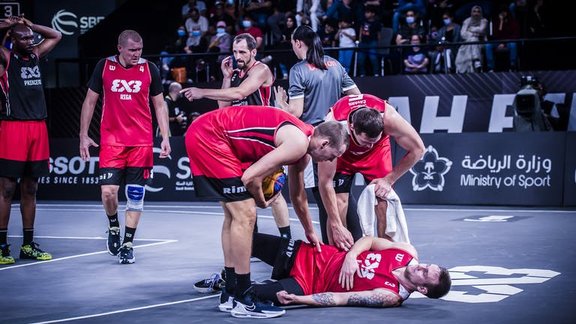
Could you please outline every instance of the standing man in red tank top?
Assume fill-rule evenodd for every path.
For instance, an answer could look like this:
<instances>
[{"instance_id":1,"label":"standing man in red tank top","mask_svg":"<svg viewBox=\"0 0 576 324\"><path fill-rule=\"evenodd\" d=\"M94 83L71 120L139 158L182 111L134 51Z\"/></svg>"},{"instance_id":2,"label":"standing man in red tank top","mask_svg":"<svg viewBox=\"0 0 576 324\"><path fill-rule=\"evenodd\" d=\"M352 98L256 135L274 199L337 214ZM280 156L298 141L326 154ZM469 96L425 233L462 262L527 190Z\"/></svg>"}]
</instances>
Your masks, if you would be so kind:
<instances>
[{"instance_id":1,"label":"standing man in red tank top","mask_svg":"<svg viewBox=\"0 0 576 324\"><path fill-rule=\"evenodd\" d=\"M11 255L7 241L7 233L12 201L17 185L17 180L20 179L20 205L23 227L23 242L20 252L20 259L50 260L53 256L39 249L33 239L36 205L36 194L38 187L38 177L49 175L49 153L48 134L46 125L47 111L39 63L39 58L49 53L61 39L61 33L53 29L33 23L21 15L0 20L0 30L10 29L9 33L14 48L10 51L4 47L0 48L1 54L0 79L2 103L0 112L0 264L10 264L16 262ZM44 38L40 43L34 43L34 32Z\"/></svg>"},{"instance_id":2,"label":"standing man in red tank top","mask_svg":"<svg viewBox=\"0 0 576 324\"><path fill-rule=\"evenodd\" d=\"M102 200L109 223L107 247L110 254L118 255L120 264L134 264L133 241L135 233L143 208L146 184L150 181L153 164L153 131L151 111L148 103L151 97L162 138L160 158L166 158L171 152L169 140L168 111L164 98L158 67L153 63L141 58L143 43L142 37L134 30L124 30L118 37L118 54L101 60L96 66L89 83L86 97L82 106L80 129L80 155L85 161L90 158L89 146L98 146L88 135L89 126L99 97L103 95L99 165ZM125 185L126 205L124 239L120 244L120 225L118 217L118 192L121 185Z\"/></svg>"}]
</instances>

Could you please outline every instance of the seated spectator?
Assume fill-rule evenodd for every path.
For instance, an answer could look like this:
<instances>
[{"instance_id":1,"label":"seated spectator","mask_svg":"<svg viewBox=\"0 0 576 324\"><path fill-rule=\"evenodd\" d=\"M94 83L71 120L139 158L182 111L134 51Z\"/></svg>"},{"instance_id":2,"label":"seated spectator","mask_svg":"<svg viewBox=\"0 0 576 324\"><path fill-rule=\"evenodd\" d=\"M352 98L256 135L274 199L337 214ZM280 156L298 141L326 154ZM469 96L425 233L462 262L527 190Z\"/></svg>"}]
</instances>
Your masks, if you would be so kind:
<instances>
[{"instance_id":1,"label":"seated spectator","mask_svg":"<svg viewBox=\"0 0 576 324\"><path fill-rule=\"evenodd\" d=\"M455 22L453 16L450 11L445 11L442 16L443 26L438 30L436 39L434 41L436 46L430 54L433 73L455 72L455 59L458 48L457 45L450 46L451 43L458 43L462 42L461 33L461 26Z\"/></svg>"},{"instance_id":2,"label":"seated spectator","mask_svg":"<svg viewBox=\"0 0 576 324\"><path fill-rule=\"evenodd\" d=\"M241 23L242 25L237 34L247 33L251 35L256 39L256 43L257 47L256 48L258 53L263 50L263 33L261 29L254 25L253 19L249 16L245 15Z\"/></svg>"},{"instance_id":3,"label":"seated spectator","mask_svg":"<svg viewBox=\"0 0 576 324\"><path fill-rule=\"evenodd\" d=\"M210 15L208 19L209 21L209 29L215 27L219 21L224 21L227 27L227 33L231 35L235 35L236 33L234 26L236 21L235 17L230 15L225 9L223 1L217 0L214 6L214 10ZM217 31L213 30L209 30L214 34Z\"/></svg>"},{"instance_id":4,"label":"seated spectator","mask_svg":"<svg viewBox=\"0 0 576 324\"><path fill-rule=\"evenodd\" d=\"M181 26L177 29L176 38L172 43L166 45L163 51L160 52L161 57L160 58L160 68L161 76L164 83L169 79L171 79L171 73L172 68L178 68L187 66L187 57L181 56L174 56L171 54L182 54L186 53L184 49L186 45L186 42L188 37L184 26Z\"/></svg>"},{"instance_id":5,"label":"seated spectator","mask_svg":"<svg viewBox=\"0 0 576 324\"><path fill-rule=\"evenodd\" d=\"M190 16L185 22L185 27L188 32L189 36L186 45L191 51L196 53L201 52L205 52L207 48L196 48L201 45L201 40L206 34L208 30L209 25L208 20L206 17L200 15L198 9L192 8L190 11Z\"/></svg>"},{"instance_id":6,"label":"seated spectator","mask_svg":"<svg viewBox=\"0 0 576 324\"><path fill-rule=\"evenodd\" d=\"M411 10L407 10L405 14L405 18L403 22L401 22L398 32L395 39L396 45L409 44L411 39L411 35L419 35L423 37L427 33L421 23L420 18L415 11Z\"/></svg>"},{"instance_id":7,"label":"seated spectator","mask_svg":"<svg viewBox=\"0 0 576 324\"><path fill-rule=\"evenodd\" d=\"M411 11L418 15L419 17L424 18L426 15L426 5L424 0L399 0L397 9L394 11L393 18L392 27L395 33L399 33L400 23L401 17L409 11Z\"/></svg>"},{"instance_id":8,"label":"seated spectator","mask_svg":"<svg viewBox=\"0 0 576 324\"><path fill-rule=\"evenodd\" d=\"M459 1L457 0L430 0L429 5L427 11L427 16L430 22L430 26L435 26L439 28L443 26L443 17L444 13L448 11L454 13L455 8ZM454 20L453 13L452 16L452 20Z\"/></svg>"},{"instance_id":9,"label":"seated spectator","mask_svg":"<svg viewBox=\"0 0 576 324\"><path fill-rule=\"evenodd\" d=\"M404 57L404 73L409 74L428 73L428 68L429 62L427 50L419 46L422 42L421 36L417 35L412 35L411 39L411 43L412 47L407 50Z\"/></svg>"},{"instance_id":10,"label":"seated spectator","mask_svg":"<svg viewBox=\"0 0 576 324\"><path fill-rule=\"evenodd\" d=\"M224 53L216 57L210 56L209 60L212 71L218 71L222 61L228 56L230 55L232 44L232 37L227 31L227 24L223 21L219 21L216 26L216 34L211 37L210 42L208 46L208 52L215 53ZM218 78L221 79L221 74Z\"/></svg>"},{"instance_id":11,"label":"seated spectator","mask_svg":"<svg viewBox=\"0 0 576 324\"><path fill-rule=\"evenodd\" d=\"M206 9L207 9L206 5L204 1L190 0L187 3L182 6L182 13L183 21L185 21L190 15L190 10L193 9L197 9L199 13L199 14L204 15L206 14Z\"/></svg>"},{"instance_id":12,"label":"seated spectator","mask_svg":"<svg viewBox=\"0 0 576 324\"><path fill-rule=\"evenodd\" d=\"M486 41L487 37L487 32L488 20L482 16L482 7L478 6L474 6L471 10L471 16L464 20L461 30L461 35L464 42L475 42ZM482 44L472 44L468 45L461 45L458 51L455 62L457 74L458 73L480 72L482 67Z\"/></svg>"},{"instance_id":13,"label":"seated spectator","mask_svg":"<svg viewBox=\"0 0 576 324\"><path fill-rule=\"evenodd\" d=\"M493 41L517 39L520 37L519 27L517 22L511 15L506 5L502 5L499 10L498 16L493 19L493 23L492 34L489 38L489 40ZM501 53L507 50L509 61L509 69L515 71L517 67L517 60L518 56L517 49L517 42L501 42L495 43L489 42L491 43L486 43L485 47L486 63L488 71L493 71L495 68L495 53L497 52Z\"/></svg>"},{"instance_id":14,"label":"seated spectator","mask_svg":"<svg viewBox=\"0 0 576 324\"><path fill-rule=\"evenodd\" d=\"M268 31L267 30L267 18L273 14L273 1L267 0L246 0L240 2L243 12L243 16L251 16L253 25L257 27L264 32Z\"/></svg>"}]
</instances>

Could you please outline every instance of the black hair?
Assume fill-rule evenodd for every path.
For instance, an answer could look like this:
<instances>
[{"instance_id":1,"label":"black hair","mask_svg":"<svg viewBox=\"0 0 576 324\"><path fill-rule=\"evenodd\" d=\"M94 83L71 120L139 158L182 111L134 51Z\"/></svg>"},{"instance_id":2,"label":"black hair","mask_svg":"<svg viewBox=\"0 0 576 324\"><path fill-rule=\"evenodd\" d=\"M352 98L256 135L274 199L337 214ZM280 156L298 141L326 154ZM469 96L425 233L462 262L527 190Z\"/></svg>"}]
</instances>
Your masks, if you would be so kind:
<instances>
[{"instance_id":1,"label":"black hair","mask_svg":"<svg viewBox=\"0 0 576 324\"><path fill-rule=\"evenodd\" d=\"M442 297L448 293L451 287L451 278L448 270L444 267L440 267L439 283L435 285L426 286L428 290L426 296L430 298L437 299Z\"/></svg>"},{"instance_id":2,"label":"black hair","mask_svg":"<svg viewBox=\"0 0 576 324\"><path fill-rule=\"evenodd\" d=\"M256 47L257 43L255 39L251 34L247 33L241 33L234 37L233 43L238 43L242 41L243 40L245 40L247 44L247 46L250 51L256 49Z\"/></svg>"},{"instance_id":3,"label":"black hair","mask_svg":"<svg viewBox=\"0 0 576 324\"><path fill-rule=\"evenodd\" d=\"M357 109L352 115L351 118L351 122L357 134L365 133L369 138L375 138L382 134L384 130L384 126L383 119L381 113L377 110L372 108L366 107Z\"/></svg>"},{"instance_id":4,"label":"black hair","mask_svg":"<svg viewBox=\"0 0 576 324\"><path fill-rule=\"evenodd\" d=\"M319 36L311 27L303 25L299 25L294 31L292 35L292 39L302 41L308 47L306 55L306 61L311 64L318 68L323 70L327 70L327 67L324 61L324 51L322 46L322 42Z\"/></svg>"}]
</instances>

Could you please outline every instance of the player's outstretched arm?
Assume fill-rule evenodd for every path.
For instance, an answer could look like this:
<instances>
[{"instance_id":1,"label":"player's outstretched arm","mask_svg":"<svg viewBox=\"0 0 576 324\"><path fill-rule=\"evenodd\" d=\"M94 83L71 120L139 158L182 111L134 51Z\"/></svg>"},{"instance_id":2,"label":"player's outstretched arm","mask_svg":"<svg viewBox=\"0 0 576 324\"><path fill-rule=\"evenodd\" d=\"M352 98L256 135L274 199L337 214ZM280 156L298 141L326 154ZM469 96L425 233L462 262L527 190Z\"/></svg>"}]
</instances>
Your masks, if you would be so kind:
<instances>
[{"instance_id":1,"label":"player's outstretched arm","mask_svg":"<svg viewBox=\"0 0 576 324\"><path fill-rule=\"evenodd\" d=\"M365 307L393 307L400 306L402 301L399 295L385 289L375 289L370 291L348 292L341 292L337 293L333 292L320 293L309 295L300 296L289 293L285 291L281 291L277 293L277 297L282 304L301 304L322 307L347 306L352 306L356 307L360 306Z\"/></svg>"}]
</instances>

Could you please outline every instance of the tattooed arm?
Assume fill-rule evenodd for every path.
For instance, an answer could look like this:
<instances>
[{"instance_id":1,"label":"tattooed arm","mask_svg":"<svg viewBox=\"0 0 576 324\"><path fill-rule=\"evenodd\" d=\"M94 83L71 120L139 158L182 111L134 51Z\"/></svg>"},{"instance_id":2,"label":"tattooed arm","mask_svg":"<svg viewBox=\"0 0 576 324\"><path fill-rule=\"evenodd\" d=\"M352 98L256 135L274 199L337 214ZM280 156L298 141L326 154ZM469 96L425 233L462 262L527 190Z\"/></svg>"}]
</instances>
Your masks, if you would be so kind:
<instances>
[{"instance_id":1,"label":"tattooed arm","mask_svg":"<svg viewBox=\"0 0 576 324\"><path fill-rule=\"evenodd\" d=\"M282 304L302 304L321 307L340 306L353 306L376 307L393 307L400 306L402 302L401 297L391 291L384 289L375 289L370 291L350 292L327 292L301 296L290 294L285 291L281 291L277 293L277 297Z\"/></svg>"}]
</instances>

